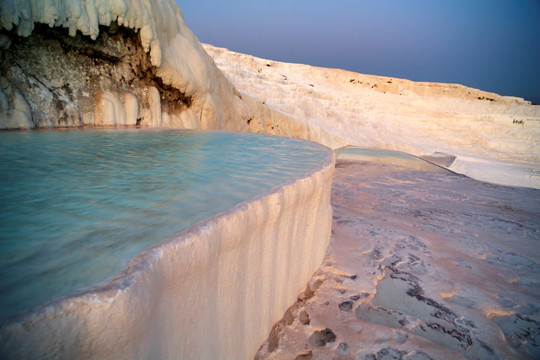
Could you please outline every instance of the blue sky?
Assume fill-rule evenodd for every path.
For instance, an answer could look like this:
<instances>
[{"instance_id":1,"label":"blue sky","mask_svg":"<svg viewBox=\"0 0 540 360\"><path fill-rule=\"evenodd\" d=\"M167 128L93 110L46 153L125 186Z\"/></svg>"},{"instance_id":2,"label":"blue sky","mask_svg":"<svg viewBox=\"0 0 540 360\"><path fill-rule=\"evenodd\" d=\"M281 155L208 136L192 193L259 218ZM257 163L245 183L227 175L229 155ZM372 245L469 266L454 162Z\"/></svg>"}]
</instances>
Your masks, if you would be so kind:
<instances>
[{"instance_id":1,"label":"blue sky","mask_svg":"<svg viewBox=\"0 0 540 360\"><path fill-rule=\"evenodd\" d=\"M540 104L540 0L336 0L332 1L302 0L243 1L177 0L188 26L202 42L273 60L344 69L362 73L404 78L421 81L458 83L505 95L520 96Z\"/></svg>"}]
</instances>

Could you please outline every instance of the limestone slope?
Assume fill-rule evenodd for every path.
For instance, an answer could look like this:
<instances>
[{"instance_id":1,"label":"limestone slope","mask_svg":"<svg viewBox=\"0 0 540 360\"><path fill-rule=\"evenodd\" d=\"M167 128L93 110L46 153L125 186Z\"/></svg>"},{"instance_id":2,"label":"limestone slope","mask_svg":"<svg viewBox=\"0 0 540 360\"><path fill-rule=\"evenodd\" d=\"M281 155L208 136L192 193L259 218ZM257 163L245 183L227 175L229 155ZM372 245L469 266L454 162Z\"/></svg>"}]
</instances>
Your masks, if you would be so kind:
<instances>
[{"instance_id":1,"label":"limestone slope","mask_svg":"<svg viewBox=\"0 0 540 360\"><path fill-rule=\"evenodd\" d=\"M536 256L540 230L540 190L490 185L444 171L421 170L393 164L343 159L338 154L333 182L332 197L333 215L332 236L325 260L295 304L286 311L281 321L275 324L267 340L261 347L255 359L507 359L540 359L540 289L538 285L540 262Z\"/></svg>"},{"instance_id":2,"label":"limestone slope","mask_svg":"<svg viewBox=\"0 0 540 360\"><path fill-rule=\"evenodd\" d=\"M315 129L306 123L275 112L249 96L240 94L215 65L193 33L187 27L175 1L116 0L94 2L60 0L51 2L5 0L0 3L0 129L20 129L74 127L117 127L128 126L234 130L284 135L307 139L330 145L336 142L322 129Z\"/></svg>"},{"instance_id":3,"label":"limestone slope","mask_svg":"<svg viewBox=\"0 0 540 360\"><path fill-rule=\"evenodd\" d=\"M324 129L332 140L330 146L338 147L344 144L403 151L419 156L440 152L457 156L456 160L449 168L478 179L512 185L540 187L540 108L520 98L507 97L455 84L425 83L386 77L359 74L343 70L322 68L299 64L281 63L232 52L226 49L205 45L205 49L214 59L216 63L242 94L248 94L275 111L307 124L313 129Z\"/></svg>"},{"instance_id":4,"label":"limestone slope","mask_svg":"<svg viewBox=\"0 0 540 360\"><path fill-rule=\"evenodd\" d=\"M0 129L30 129L34 128L131 126L234 130L288 136L315 141L334 148L355 145L405 151L420 156L442 153L455 160L449 167L453 170L482 180L511 185L540 187L540 108L519 98L505 97L455 84L420 83L402 79L365 75L341 70L275 62L201 44L185 23L181 11L173 0L114 0L94 2L62 0L51 2L5 0L0 3Z\"/></svg>"}]
</instances>

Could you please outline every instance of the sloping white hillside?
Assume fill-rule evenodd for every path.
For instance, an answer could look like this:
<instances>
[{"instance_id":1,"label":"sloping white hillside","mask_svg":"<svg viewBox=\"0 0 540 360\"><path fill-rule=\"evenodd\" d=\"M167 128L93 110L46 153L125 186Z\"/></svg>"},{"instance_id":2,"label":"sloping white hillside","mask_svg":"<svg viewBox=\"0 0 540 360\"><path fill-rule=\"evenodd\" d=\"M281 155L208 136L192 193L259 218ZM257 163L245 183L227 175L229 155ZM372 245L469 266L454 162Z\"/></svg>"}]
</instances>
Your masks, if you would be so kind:
<instances>
[{"instance_id":1,"label":"sloping white hillside","mask_svg":"<svg viewBox=\"0 0 540 360\"><path fill-rule=\"evenodd\" d=\"M203 46L240 92L254 97L271 109L308 124L310 127L324 129L334 141L330 146L338 147L344 144L404 151L419 156L441 152L458 157L450 168L478 179L505 184L535 187L540 187L540 106L534 106L520 98L502 96L455 84L422 83L401 79L360 74L342 70L321 68L306 65L282 63L237 53L207 45Z\"/></svg>"},{"instance_id":2,"label":"sloping white hillside","mask_svg":"<svg viewBox=\"0 0 540 360\"><path fill-rule=\"evenodd\" d=\"M504 184L540 187L540 108L518 98L505 97L453 84L419 83L406 80L359 74L341 70L275 62L206 45L204 49L185 23L181 12L173 0L91 0L22 1L6 0L0 2L0 54L5 65L0 72L0 128L132 126L214 129L256 132L296 137L316 141L333 148L354 145L404 151L420 156L438 152L456 156L451 169L478 179ZM33 44L41 44L41 37L18 50L21 58L15 66L11 58L20 39L13 41L15 36L28 37L45 28L37 23L67 29L54 54L32 56ZM114 28L116 24L132 30L143 50L129 52ZM97 55L105 57L95 69L88 68ZM57 36L59 32L47 32L45 39ZM48 45L37 51L47 51L52 47ZM144 80L133 79L139 72ZM142 64L134 69L134 62ZM65 56L65 47L71 49Z\"/></svg>"}]
</instances>

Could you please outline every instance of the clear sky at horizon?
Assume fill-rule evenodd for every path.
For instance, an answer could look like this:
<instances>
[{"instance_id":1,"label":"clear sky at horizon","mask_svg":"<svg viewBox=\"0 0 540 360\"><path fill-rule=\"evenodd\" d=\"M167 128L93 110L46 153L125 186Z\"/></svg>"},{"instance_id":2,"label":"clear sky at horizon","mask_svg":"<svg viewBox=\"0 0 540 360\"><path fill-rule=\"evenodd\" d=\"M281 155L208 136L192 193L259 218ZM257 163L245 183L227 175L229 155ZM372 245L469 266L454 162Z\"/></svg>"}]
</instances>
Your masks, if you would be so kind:
<instances>
[{"instance_id":1,"label":"clear sky at horizon","mask_svg":"<svg viewBox=\"0 0 540 360\"><path fill-rule=\"evenodd\" d=\"M332 1L302 0L277 0L264 2L241 0L220 1L212 0L184 1L176 0L184 15L187 25L202 42L267 59L351 70L355 72L403 78L419 81L458 83L503 95L519 96L540 104L540 0L457 0L447 1L425 0L336 0Z\"/></svg>"}]
</instances>

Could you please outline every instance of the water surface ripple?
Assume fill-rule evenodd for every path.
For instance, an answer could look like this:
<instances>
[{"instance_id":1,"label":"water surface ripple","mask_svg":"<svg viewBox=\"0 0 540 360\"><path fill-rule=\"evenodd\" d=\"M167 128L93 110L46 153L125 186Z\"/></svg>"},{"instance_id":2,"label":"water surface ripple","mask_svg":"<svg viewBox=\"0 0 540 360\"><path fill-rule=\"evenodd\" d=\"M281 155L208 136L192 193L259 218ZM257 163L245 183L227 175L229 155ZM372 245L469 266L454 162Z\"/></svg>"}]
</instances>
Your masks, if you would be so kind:
<instances>
[{"instance_id":1,"label":"water surface ripple","mask_svg":"<svg viewBox=\"0 0 540 360\"><path fill-rule=\"evenodd\" d=\"M229 209L239 203L312 171L323 162L327 155L327 149L317 144L288 138L221 132L147 131L65 131L4 132L0 137L0 320L54 298L73 292L109 279L123 268L138 253L216 214Z\"/></svg>"}]
</instances>

